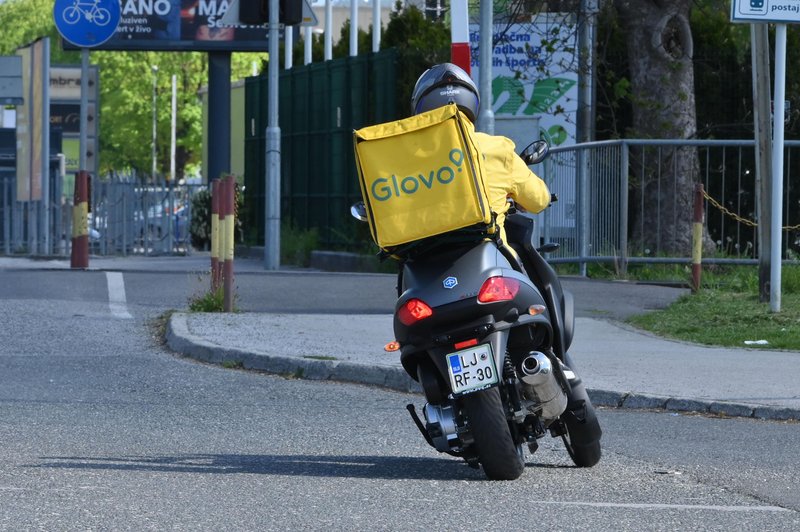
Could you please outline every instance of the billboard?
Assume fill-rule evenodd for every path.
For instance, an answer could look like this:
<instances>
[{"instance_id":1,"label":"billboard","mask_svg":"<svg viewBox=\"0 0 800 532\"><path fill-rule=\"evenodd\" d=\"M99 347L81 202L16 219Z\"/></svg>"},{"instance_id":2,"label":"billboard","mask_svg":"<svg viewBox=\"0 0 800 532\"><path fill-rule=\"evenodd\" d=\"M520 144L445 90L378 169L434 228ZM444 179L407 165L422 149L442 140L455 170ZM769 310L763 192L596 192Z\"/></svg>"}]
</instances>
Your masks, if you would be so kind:
<instances>
[{"instance_id":1,"label":"billboard","mask_svg":"<svg viewBox=\"0 0 800 532\"><path fill-rule=\"evenodd\" d=\"M116 31L109 40L93 49L99 50L212 51L243 51L264 52L267 47L267 29L263 27L223 27L220 20L229 8L229 0L120 0L121 17ZM62 40L64 49L78 49L73 44Z\"/></svg>"},{"instance_id":2,"label":"billboard","mask_svg":"<svg viewBox=\"0 0 800 532\"><path fill-rule=\"evenodd\" d=\"M531 23L496 24L494 28L494 46L492 56L492 106L495 117L495 133L507 136L522 146L537 138L530 128L539 127L539 134L553 146L574 144L576 137L578 86L577 35L574 22L568 15L548 14ZM472 53L471 76L478 84L480 69L480 25L470 24L470 45ZM549 42L561 43L550 50Z\"/></svg>"}]
</instances>

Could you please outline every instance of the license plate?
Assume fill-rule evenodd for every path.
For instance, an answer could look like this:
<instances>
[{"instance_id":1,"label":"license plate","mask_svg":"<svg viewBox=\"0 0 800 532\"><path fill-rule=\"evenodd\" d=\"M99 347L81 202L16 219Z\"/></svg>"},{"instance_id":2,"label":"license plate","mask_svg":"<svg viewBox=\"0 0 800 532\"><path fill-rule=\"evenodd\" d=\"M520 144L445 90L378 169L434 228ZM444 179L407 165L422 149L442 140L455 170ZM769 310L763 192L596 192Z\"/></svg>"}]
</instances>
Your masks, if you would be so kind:
<instances>
[{"instance_id":1,"label":"license plate","mask_svg":"<svg viewBox=\"0 0 800 532\"><path fill-rule=\"evenodd\" d=\"M496 367L490 345L485 343L449 354L446 358L452 390L454 394L461 394L489 387L499 382Z\"/></svg>"}]
</instances>

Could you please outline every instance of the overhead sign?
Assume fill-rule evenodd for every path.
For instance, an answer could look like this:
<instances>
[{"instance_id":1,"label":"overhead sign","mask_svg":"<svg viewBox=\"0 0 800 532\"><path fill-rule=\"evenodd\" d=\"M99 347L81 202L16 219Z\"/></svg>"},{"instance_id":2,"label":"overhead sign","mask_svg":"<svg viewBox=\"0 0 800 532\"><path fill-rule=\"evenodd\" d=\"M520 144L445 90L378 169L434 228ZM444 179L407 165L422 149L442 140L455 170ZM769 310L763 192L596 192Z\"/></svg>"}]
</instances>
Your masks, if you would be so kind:
<instances>
[{"instance_id":1,"label":"overhead sign","mask_svg":"<svg viewBox=\"0 0 800 532\"><path fill-rule=\"evenodd\" d=\"M103 50L118 50L203 51L247 51L262 52L266 50L267 32L263 27L227 27L221 22L230 6L229 0L119 0L120 18L119 24L112 36L97 48ZM64 41L64 49L75 49L79 47Z\"/></svg>"},{"instance_id":2,"label":"overhead sign","mask_svg":"<svg viewBox=\"0 0 800 532\"><path fill-rule=\"evenodd\" d=\"M55 0L53 15L56 27L63 38L74 45L82 48L99 46L108 40L115 32L120 19L120 5L118 0Z\"/></svg>"},{"instance_id":3,"label":"overhead sign","mask_svg":"<svg viewBox=\"0 0 800 532\"><path fill-rule=\"evenodd\" d=\"M744 22L751 23L755 22L768 23L800 23L800 0L733 0L731 6L731 22Z\"/></svg>"}]
</instances>

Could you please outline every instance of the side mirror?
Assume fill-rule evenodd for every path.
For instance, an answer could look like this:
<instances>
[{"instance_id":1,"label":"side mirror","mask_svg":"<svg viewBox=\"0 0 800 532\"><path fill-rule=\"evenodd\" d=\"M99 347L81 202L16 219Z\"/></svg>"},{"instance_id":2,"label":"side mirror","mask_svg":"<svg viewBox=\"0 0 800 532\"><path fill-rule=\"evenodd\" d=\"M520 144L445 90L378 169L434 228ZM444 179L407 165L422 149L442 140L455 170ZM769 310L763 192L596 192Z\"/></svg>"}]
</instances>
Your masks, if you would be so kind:
<instances>
[{"instance_id":1,"label":"side mirror","mask_svg":"<svg viewBox=\"0 0 800 532\"><path fill-rule=\"evenodd\" d=\"M537 140L527 146L520 155L526 164L531 165L542 162L547 156L549 152L549 145L547 141L543 140Z\"/></svg>"},{"instance_id":2,"label":"side mirror","mask_svg":"<svg viewBox=\"0 0 800 532\"><path fill-rule=\"evenodd\" d=\"M352 216L358 220L364 222L368 222L366 207L363 201L360 201L353 204L350 209L351 216Z\"/></svg>"}]
</instances>

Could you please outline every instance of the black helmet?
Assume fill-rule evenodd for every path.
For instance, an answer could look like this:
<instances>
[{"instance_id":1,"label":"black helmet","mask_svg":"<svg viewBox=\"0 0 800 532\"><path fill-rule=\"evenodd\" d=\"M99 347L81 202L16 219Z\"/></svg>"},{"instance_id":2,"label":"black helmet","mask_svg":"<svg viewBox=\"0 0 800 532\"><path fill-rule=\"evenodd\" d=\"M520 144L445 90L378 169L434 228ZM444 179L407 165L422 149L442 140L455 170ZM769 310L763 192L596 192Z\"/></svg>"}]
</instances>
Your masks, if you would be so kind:
<instances>
[{"instance_id":1,"label":"black helmet","mask_svg":"<svg viewBox=\"0 0 800 532\"><path fill-rule=\"evenodd\" d=\"M476 85L467 73L457 65L450 63L443 63L434 66L423 73L417 81L412 94L412 113L416 114L434 109L450 103L455 103L461 111L465 113L471 121L475 122L479 106L479 95Z\"/></svg>"}]
</instances>

